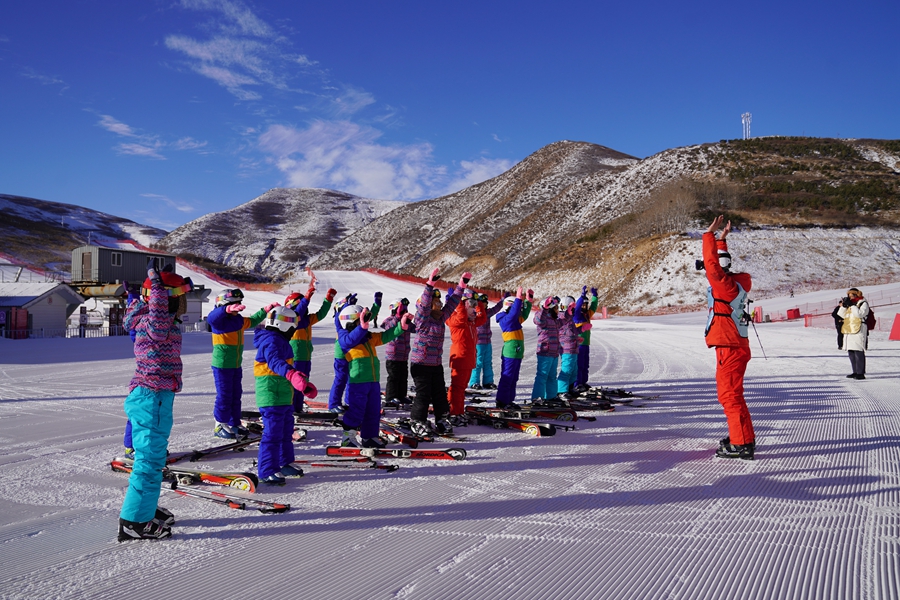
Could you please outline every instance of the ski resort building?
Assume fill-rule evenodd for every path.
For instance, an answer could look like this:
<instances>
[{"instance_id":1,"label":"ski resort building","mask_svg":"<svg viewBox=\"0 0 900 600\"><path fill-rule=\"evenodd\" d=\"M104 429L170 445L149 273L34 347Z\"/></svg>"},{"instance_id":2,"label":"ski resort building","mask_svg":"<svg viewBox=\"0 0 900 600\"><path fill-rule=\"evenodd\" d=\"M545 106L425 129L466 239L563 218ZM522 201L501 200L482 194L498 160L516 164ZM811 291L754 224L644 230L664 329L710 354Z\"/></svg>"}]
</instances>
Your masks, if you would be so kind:
<instances>
[{"instance_id":1,"label":"ski resort building","mask_svg":"<svg viewBox=\"0 0 900 600\"><path fill-rule=\"evenodd\" d=\"M32 336L32 332L41 332L40 337L60 335L64 335L67 320L86 299L66 284L52 281L48 282L0 282L0 311L6 313L4 338L21 339Z\"/></svg>"}]
</instances>

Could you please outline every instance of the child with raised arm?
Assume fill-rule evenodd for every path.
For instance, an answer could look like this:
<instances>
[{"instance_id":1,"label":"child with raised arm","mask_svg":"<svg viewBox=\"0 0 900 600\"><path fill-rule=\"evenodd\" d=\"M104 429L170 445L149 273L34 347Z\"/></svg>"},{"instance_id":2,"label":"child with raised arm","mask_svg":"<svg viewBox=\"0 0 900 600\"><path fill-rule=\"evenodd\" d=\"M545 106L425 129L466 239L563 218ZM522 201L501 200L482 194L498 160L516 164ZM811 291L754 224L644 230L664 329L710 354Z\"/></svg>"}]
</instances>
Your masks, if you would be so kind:
<instances>
[{"instance_id":1,"label":"child with raised arm","mask_svg":"<svg viewBox=\"0 0 900 600\"><path fill-rule=\"evenodd\" d=\"M411 316L405 314L391 329L378 333L371 333L369 329L374 320L368 309L354 305L348 305L341 310L335 322L341 348L344 352L349 367L348 406L343 416L344 430L341 445L374 448L384 447L384 442L379 438L381 411L380 364L375 348L399 337L408 326Z\"/></svg>"},{"instance_id":2,"label":"child with raised arm","mask_svg":"<svg viewBox=\"0 0 900 600\"><path fill-rule=\"evenodd\" d=\"M465 425L467 421L465 417L465 390L476 361L477 329L488 320L483 304L478 301L470 289L464 289L463 300L457 307L447 322L451 336L450 358L451 380L448 396L450 408L450 421L452 426Z\"/></svg>"},{"instance_id":3,"label":"child with raised arm","mask_svg":"<svg viewBox=\"0 0 900 600\"><path fill-rule=\"evenodd\" d=\"M487 307L488 299L484 293L477 297L482 305L487 317L484 324L477 328L478 336L476 348L476 362L468 386L473 389L496 389L497 387L494 382L494 372L492 366L492 341L491 320L503 307L502 299L489 308Z\"/></svg>"},{"instance_id":4,"label":"child with raised arm","mask_svg":"<svg viewBox=\"0 0 900 600\"><path fill-rule=\"evenodd\" d=\"M410 359L411 363L410 371L415 383L416 395L410 413L411 420L410 427L414 434L421 436L427 435L431 432L427 421L429 405L433 406L435 417L435 429L440 433L452 433L452 425L449 420L449 410L442 363L442 354L447 322L458 305L471 274L467 272L463 274L458 285L449 297L446 306L441 302L441 291L435 287L435 282L439 277L439 269L434 269L417 302L414 322L417 333Z\"/></svg>"},{"instance_id":5,"label":"child with raised arm","mask_svg":"<svg viewBox=\"0 0 900 600\"><path fill-rule=\"evenodd\" d=\"M566 296L560 300L559 308L558 325L560 350L560 370L557 380L557 394L565 396L569 400L577 396L574 391L577 378L577 364L580 340L579 331L574 322L573 315L576 301L572 296Z\"/></svg>"},{"instance_id":6,"label":"child with raised arm","mask_svg":"<svg viewBox=\"0 0 900 600\"><path fill-rule=\"evenodd\" d=\"M557 310L559 299L555 297L547 297L539 306L533 320L537 327L537 368L531 397L533 401L552 398L557 395L557 371L560 347L559 342L559 327Z\"/></svg>"},{"instance_id":7,"label":"child with raised arm","mask_svg":"<svg viewBox=\"0 0 900 600\"><path fill-rule=\"evenodd\" d=\"M316 281L313 275L312 280L305 296L298 293L292 293L285 298L285 306L295 311L298 316L298 326L290 341L294 356L294 367L309 377L311 370L311 355L313 350L311 330L312 326L321 321L327 316L332 304L336 291L333 287L328 290L325 299L317 312L309 315L309 303L316 290ZM293 397L293 412L304 412L304 396L302 391L295 389Z\"/></svg>"},{"instance_id":8,"label":"child with raised arm","mask_svg":"<svg viewBox=\"0 0 900 600\"><path fill-rule=\"evenodd\" d=\"M533 297L533 290L527 290L527 300L523 301L523 291L519 286L515 296L504 299L503 309L497 314L496 319L501 328L503 340L501 375L496 397L496 408L520 408L514 401L516 396L516 387L524 354L524 337L521 324L529 316Z\"/></svg>"},{"instance_id":9,"label":"child with raised arm","mask_svg":"<svg viewBox=\"0 0 900 600\"><path fill-rule=\"evenodd\" d=\"M385 391L385 398L398 404L408 403L408 395L409 361L411 333L415 333L415 326L411 323L409 328L392 341L385 344L385 364L387 376ZM390 315L382 321L382 329L387 330L393 327L406 314L409 303L409 299L403 298L396 301L389 306Z\"/></svg>"},{"instance_id":10,"label":"child with raised arm","mask_svg":"<svg viewBox=\"0 0 900 600\"><path fill-rule=\"evenodd\" d=\"M216 390L216 396L213 413L216 424L213 434L224 439L244 439L249 435L249 431L241 425L242 389L242 363L244 347L244 331L257 326L277 303L273 303L261 308L249 317L243 317L239 313L247 308L243 304L244 294L239 288L221 290L215 300L215 307L206 318L212 335L213 352L212 357L212 369Z\"/></svg>"},{"instance_id":11,"label":"child with raised arm","mask_svg":"<svg viewBox=\"0 0 900 600\"><path fill-rule=\"evenodd\" d=\"M305 375L293 366L293 351L289 342L295 332L298 322L296 313L289 308L277 306L268 312L265 321L254 333L254 344L257 349L254 366L256 402L263 420L263 429L258 462L258 474L260 482L269 485L285 485L285 477L303 476L302 470L291 465L295 458L292 436L294 423L293 412L293 390L298 389L311 399L316 397L317 389L310 383Z\"/></svg>"},{"instance_id":12,"label":"child with raised arm","mask_svg":"<svg viewBox=\"0 0 900 600\"><path fill-rule=\"evenodd\" d=\"M587 292L587 286L583 286L582 293L575 305L573 319L579 332L580 341L578 357L578 371L575 389L578 392L586 391L591 388L588 384L590 363L590 332L593 326L591 321L597 309L599 301L596 288L591 288L591 297L588 301Z\"/></svg>"}]
</instances>

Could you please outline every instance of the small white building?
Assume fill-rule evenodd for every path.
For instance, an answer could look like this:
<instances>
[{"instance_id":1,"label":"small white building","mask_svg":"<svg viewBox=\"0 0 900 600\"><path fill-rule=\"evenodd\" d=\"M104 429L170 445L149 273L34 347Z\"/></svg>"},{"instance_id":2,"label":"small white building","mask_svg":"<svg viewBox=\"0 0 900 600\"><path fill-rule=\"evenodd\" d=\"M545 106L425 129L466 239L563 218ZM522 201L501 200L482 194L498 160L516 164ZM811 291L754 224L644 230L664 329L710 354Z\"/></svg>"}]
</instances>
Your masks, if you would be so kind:
<instances>
[{"instance_id":1,"label":"small white building","mask_svg":"<svg viewBox=\"0 0 900 600\"><path fill-rule=\"evenodd\" d=\"M68 317L86 300L66 283L52 282L0 282L0 311L6 312L6 332L16 330L65 330ZM27 311L27 323L23 317L22 310Z\"/></svg>"}]
</instances>

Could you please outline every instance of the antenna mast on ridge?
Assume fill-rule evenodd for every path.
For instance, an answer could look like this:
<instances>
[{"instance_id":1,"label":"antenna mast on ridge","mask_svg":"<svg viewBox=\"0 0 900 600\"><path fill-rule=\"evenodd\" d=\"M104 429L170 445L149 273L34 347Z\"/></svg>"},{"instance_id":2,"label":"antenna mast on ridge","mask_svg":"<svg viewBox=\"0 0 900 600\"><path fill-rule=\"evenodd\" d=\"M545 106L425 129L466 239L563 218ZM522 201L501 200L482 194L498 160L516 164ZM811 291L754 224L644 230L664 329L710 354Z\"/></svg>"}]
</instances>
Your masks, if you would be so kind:
<instances>
[{"instance_id":1,"label":"antenna mast on ridge","mask_svg":"<svg viewBox=\"0 0 900 600\"><path fill-rule=\"evenodd\" d=\"M741 115L743 127L743 139L750 139L751 135L750 136L751 113L748 112Z\"/></svg>"}]
</instances>

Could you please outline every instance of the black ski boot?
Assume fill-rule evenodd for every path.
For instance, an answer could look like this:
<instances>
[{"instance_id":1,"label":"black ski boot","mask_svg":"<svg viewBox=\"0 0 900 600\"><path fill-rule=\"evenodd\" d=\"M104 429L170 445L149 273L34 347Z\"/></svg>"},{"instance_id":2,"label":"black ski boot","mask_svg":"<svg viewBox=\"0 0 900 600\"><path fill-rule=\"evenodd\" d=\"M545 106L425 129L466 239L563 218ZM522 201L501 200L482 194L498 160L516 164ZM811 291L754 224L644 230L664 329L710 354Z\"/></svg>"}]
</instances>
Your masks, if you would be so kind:
<instances>
[{"instance_id":1,"label":"black ski boot","mask_svg":"<svg viewBox=\"0 0 900 600\"><path fill-rule=\"evenodd\" d=\"M172 532L170 527L155 519L145 523L138 523L119 518L118 542L143 539L164 539L172 536Z\"/></svg>"},{"instance_id":2,"label":"black ski boot","mask_svg":"<svg viewBox=\"0 0 900 600\"><path fill-rule=\"evenodd\" d=\"M716 457L748 460L754 460L754 447L750 444L740 445L724 444L719 446L716 452Z\"/></svg>"}]
</instances>

